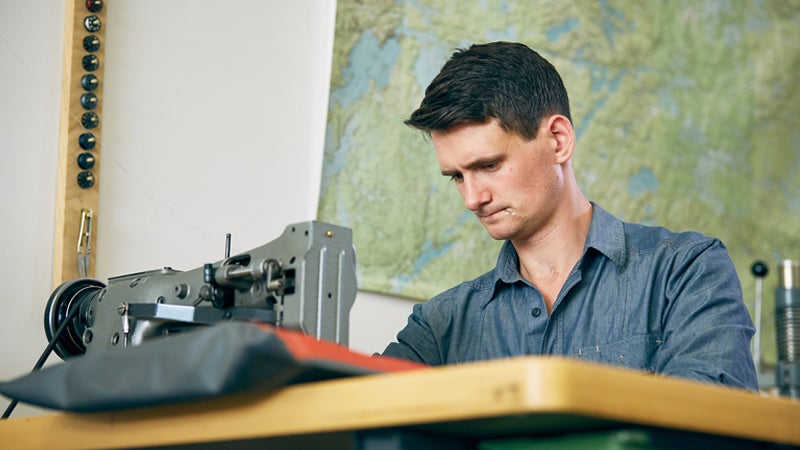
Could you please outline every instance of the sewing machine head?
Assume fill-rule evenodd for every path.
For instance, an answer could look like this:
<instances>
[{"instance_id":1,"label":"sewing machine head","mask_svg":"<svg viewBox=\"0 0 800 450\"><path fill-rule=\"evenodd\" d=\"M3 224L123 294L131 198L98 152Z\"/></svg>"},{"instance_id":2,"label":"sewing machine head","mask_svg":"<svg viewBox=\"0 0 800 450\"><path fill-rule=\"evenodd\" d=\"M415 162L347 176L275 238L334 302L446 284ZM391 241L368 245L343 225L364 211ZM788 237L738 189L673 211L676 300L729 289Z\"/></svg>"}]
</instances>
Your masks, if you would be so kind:
<instances>
[{"instance_id":1,"label":"sewing machine head","mask_svg":"<svg viewBox=\"0 0 800 450\"><path fill-rule=\"evenodd\" d=\"M186 272L166 268L110 278L107 285L95 279L83 278L65 282L50 295L45 314L45 329L48 341L56 340L54 351L63 359L97 349L137 345L148 339L227 320L245 320L258 321L298 330L321 339L347 345L349 330L349 314L356 295L356 263L351 229L315 221L289 225L280 237L262 246Z\"/></svg>"}]
</instances>

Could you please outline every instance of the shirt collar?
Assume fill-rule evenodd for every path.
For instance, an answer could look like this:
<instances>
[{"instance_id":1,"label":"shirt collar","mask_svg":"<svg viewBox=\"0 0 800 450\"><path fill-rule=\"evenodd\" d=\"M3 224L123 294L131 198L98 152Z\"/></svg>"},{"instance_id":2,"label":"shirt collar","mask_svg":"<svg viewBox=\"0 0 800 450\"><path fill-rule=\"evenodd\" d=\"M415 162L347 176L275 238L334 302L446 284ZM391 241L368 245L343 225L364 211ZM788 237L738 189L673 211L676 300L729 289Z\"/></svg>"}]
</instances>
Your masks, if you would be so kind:
<instances>
[{"instance_id":1,"label":"shirt collar","mask_svg":"<svg viewBox=\"0 0 800 450\"><path fill-rule=\"evenodd\" d=\"M584 256L589 248L593 248L607 257L618 266L624 266L627 261L626 241L624 231L623 222L603 209L595 203L591 202L593 209L593 215L584 250Z\"/></svg>"},{"instance_id":2,"label":"shirt collar","mask_svg":"<svg viewBox=\"0 0 800 450\"><path fill-rule=\"evenodd\" d=\"M627 260L626 243L622 221L609 213L595 203L591 202L593 209L592 219L584 248L583 256L584 258L590 248L595 250L604 255L618 266L623 266ZM512 284L518 281L525 280L521 276L519 268L519 260L516 251L510 241L505 241L499 253L494 277L495 291L500 281L506 284ZM495 296L490 296L483 301L484 306Z\"/></svg>"}]
</instances>

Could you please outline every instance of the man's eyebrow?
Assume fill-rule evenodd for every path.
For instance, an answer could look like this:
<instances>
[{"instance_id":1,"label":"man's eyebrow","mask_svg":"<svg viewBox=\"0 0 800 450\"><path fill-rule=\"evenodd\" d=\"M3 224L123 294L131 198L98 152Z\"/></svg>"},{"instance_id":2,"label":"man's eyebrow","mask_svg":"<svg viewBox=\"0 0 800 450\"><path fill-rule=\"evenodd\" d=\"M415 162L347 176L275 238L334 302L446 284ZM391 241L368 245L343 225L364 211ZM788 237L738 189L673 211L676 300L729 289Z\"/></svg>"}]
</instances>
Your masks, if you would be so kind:
<instances>
[{"instance_id":1,"label":"man's eyebrow","mask_svg":"<svg viewBox=\"0 0 800 450\"><path fill-rule=\"evenodd\" d=\"M467 164L465 167L471 169L479 168L487 165L497 163L503 159L502 155L491 155L489 156L483 157L475 160Z\"/></svg>"},{"instance_id":2,"label":"man's eyebrow","mask_svg":"<svg viewBox=\"0 0 800 450\"><path fill-rule=\"evenodd\" d=\"M460 172L457 170L442 170L441 173L442 176L446 176L449 177L457 174Z\"/></svg>"},{"instance_id":3,"label":"man's eyebrow","mask_svg":"<svg viewBox=\"0 0 800 450\"><path fill-rule=\"evenodd\" d=\"M504 156L500 154L496 154L479 158L475 160L470 162L463 166L467 170L472 170L483 167L485 165L497 163L503 160ZM451 176L460 173L460 170L452 169L443 169L441 172L443 176Z\"/></svg>"}]
</instances>

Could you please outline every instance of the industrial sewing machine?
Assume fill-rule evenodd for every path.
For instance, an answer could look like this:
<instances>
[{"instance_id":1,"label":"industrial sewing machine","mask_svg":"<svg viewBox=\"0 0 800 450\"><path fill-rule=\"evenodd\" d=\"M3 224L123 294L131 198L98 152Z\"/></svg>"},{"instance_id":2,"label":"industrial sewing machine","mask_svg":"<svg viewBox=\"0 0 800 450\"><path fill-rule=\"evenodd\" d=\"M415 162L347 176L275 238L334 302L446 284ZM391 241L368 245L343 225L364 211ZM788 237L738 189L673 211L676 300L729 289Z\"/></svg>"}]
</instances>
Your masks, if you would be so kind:
<instances>
[{"instance_id":1,"label":"industrial sewing machine","mask_svg":"<svg viewBox=\"0 0 800 450\"><path fill-rule=\"evenodd\" d=\"M99 349L135 346L153 337L164 336L228 320L258 321L301 331L317 338L348 345L349 314L356 295L355 256L350 229L316 221L288 225L280 237L262 246L231 257L227 244L226 259L184 272L166 268L110 278L107 285L95 279L83 278L62 283L50 296L45 313L45 330L48 340L54 343L53 349L62 359Z\"/></svg>"}]
</instances>

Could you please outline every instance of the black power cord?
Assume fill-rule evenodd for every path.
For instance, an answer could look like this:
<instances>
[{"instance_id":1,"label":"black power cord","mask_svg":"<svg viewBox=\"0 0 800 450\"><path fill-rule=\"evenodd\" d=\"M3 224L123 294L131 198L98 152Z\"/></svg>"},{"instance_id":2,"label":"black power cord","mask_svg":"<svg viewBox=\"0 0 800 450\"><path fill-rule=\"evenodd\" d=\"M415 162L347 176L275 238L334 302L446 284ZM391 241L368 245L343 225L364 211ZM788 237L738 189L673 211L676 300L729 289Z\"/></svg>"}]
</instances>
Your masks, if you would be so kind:
<instances>
[{"instance_id":1,"label":"black power cord","mask_svg":"<svg viewBox=\"0 0 800 450\"><path fill-rule=\"evenodd\" d=\"M79 304L71 311L70 311L66 318L56 331L52 339L48 344L44 351L35 365L31 372L35 372L41 369L54 348L58 343L61 336L75 317L76 317L81 308ZM7 407L0 420L8 419L18 403L17 399L12 399L11 403Z\"/></svg>"}]
</instances>

